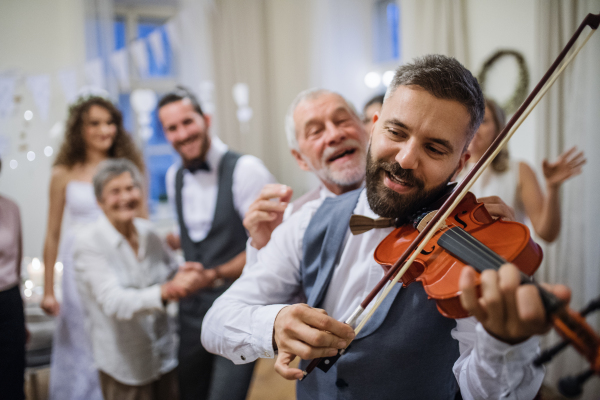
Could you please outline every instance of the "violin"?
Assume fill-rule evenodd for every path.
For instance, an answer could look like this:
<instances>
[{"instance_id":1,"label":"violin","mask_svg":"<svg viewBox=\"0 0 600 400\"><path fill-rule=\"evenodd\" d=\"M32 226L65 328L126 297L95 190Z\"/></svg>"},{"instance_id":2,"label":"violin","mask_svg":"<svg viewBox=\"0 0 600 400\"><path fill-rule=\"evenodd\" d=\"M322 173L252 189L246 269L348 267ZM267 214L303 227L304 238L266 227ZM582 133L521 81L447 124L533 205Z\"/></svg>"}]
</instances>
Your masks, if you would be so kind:
<instances>
[{"instance_id":1,"label":"violin","mask_svg":"<svg viewBox=\"0 0 600 400\"><path fill-rule=\"evenodd\" d=\"M474 195L469 192L445 221L442 229L438 230L428 244L419 254L411 266L401 278L403 286L408 286L411 282L420 281L429 298L435 300L438 310L446 317L456 319L470 316L460 303L459 277L464 266L471 265L481 270L495 267L498 255L504 260L513 263L528 277L536 271L542 261L543 253L539 245L532 240L528 227L521 223L492 218L482 203L477 202ZM386 237L377 247L374 254L375 261L387 272L420 232L423 226L438 211L431 211L409 224L397 228Z\"/></svg>"},{"instance_id":2,"label":"violin","mask_svg":"<svg viewBox=\"0 0 600 400\"><path fill-rule=\"evenodd\" d=\"M542 256L541 248L530 239L528 228L521 224L502 221L493 221L482 206L476 203L469 189L526 118L563 71L574 58L600 25L600 15L588 14L544 76L477 163L436 212L430 214L415 226L401 227L390 234L376 249L375 258L387 270L386 274L346 321L350 326L354 326L372 300L381 292L377 301L355 329L357 335L399 280L405 285L415 281L421 281L428 295L435 300L438 308L443 315L454 318L467 316L458 299L458 277L463 265L470 265L480 271L490 268L497 269L509 260L516 264L522 271L521 283L536 285L550 321L564 341L535 359L536 366L548 361L570 343L590 362L590 369L575 377L561 380L559 387L564 394L572 396L580 393L583 382L595 374L600 375L600 338L585 320L585 315L600 307L600 298L593 301L579 313L568 308L557 298L532 281L530 277L540 264ZM326 372L345 351L341 349L337 356L313 360L304 371L305 377L316 367ZM566 58L578 37L588 25L592 30L583 43Z\"/></svg>"}]
</instances>

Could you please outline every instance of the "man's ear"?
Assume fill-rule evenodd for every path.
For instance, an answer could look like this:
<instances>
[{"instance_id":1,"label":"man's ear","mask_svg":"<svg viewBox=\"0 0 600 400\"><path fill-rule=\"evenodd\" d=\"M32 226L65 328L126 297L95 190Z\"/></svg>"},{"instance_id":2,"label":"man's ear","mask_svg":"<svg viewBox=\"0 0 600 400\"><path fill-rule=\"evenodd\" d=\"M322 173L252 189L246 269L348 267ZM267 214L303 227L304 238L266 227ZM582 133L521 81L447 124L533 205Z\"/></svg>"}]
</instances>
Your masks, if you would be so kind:
<instances>
[{"instance_id":1,"label":"man's ear","mask_svg":"<svg viewBox=\"0 0 600 400\"><path fill-rule=\"evenodd\" d=\"M209 128L211 124L212 119L211 115L207 114L205 114L204 113L203 118L205 122L206 127Z\"/></svg>"},{"instance_id":2,"label":"man's ear","mask_svg":"<svg viewBox=\"0 0 600 400\"><path fill-rule=\"evenodd\" d=\"M303 158L301 154L296 150L292 148L291 152L296 161L301 169L305 171L311 171L311 170L308 164Z\"/></svg>"},{"instance_id":3,"label":"man's ear","mask_svg":"<svg viewBox=\"0 0 600 400\"><path fill-rule=\"evenodd\" d=\"M470 150L466 150L461 156L460 161L459 159L459 164L451 180L455 181L457 177L462 170L466 164L466 163L471 156Z\"/></svg>"},{"instance_id":4,"label":"man's ear","mask_svg":"<svg viewBox=\"0 0 600 400\"><path fill-rule=\"evenodd\" d=\"M369 135L372 135L373 132L375 127L375 123L378 121L379 117L380 111L376 111L378 112L375 112L372 119L372 123L371 132L368 132Z\"/></svg>"}]
</instances>

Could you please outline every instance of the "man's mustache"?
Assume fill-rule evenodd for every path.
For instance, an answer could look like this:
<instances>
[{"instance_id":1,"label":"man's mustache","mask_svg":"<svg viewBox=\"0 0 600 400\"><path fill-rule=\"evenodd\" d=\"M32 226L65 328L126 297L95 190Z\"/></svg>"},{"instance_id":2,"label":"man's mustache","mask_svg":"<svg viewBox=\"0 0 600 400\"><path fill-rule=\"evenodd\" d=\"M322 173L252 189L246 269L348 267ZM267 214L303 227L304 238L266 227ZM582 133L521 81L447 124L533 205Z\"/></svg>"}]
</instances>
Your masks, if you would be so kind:
<instances>
[{"instance_id":1,"label":"man's mustache","mask_svg":"<svg viewBox=\"0 0 600 400\"><path fill-rule=\"evenodd\" d=\"M353 139L346 139L341 143L333 147L327 147L324 151L322 157L322 162L325 163L332 157L336 154L340 152L340 150L352 148L362 152L363 146L359 140Z\"/></svg>"},{"instance_id":2,"label":"man's mustache","mask_svg":"<svg viewBox=\"0 0 600 400\"><path fill-rule=\"evenodd\" d=\"M383 169L393 175L398 179L403 181L412 186L416 186L417 188L422 189L425 187L424 182L420 179L414 176L413 170L404 169L397 163L380 163L379 168Z\"/></svg>"}]
</instances>

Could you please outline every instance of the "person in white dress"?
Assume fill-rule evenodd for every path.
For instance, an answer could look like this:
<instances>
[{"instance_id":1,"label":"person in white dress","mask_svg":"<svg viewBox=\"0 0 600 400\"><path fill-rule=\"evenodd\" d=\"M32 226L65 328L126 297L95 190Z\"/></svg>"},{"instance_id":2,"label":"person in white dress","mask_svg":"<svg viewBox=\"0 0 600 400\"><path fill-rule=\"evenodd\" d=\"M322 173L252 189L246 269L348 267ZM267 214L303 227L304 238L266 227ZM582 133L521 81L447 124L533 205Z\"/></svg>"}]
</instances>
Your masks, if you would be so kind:
<instances>
[{"instance_id":1,"label":"person in white dress","mask_svg":"<svg viewBox=\"0 0 600 400\"><path fill-rule=\"evenodd\" d=\"M142 158L123 126L121 112L108 100L99 96L90 96L78 100L70 109L64 141L54 163L50 185L48 221L44 249L45 278L44 291L41 307L46 313L58 317L53 343L49 390L49 398L59 400L101 400L102 396L97 372L94 366L90 343L85 331L83 312L75 284L72 260L73 243L78 231L83 225L95 221L100 214L91 183L98 164L107 158L122 157L132 160L140 170L144 170ZM57 260L63 263L62 298L59 302L54 291L54 267ZM147 215L144 202L139 215Z\"/></svg>"},{"instance_id":2,"label":"person in white dress","mask_svg":"<svg viewBox=\"0 0 600 400\"><path fill-rule=\"evenodd\" d=\"M581 173L582 166L586 162L583 152L577 152L576 148L572 148L559 156L556 161L551 163L544 159L542 166L545 180L546 194L542 189L532 168L525 162L510 159L508 149L504 148L496 157L475 183L471 189L480 201L491 196L498 196L514 209L516 218L519 222L525 222L526 216L530 220L536 234L542 239L548 242L554 241L560 232L561 222L559 190L562 184L568 179ZM478 162L490 145L502 130L506 124L505 114L499 105L491 99L486 99L486 106L484 119L470 144L468 149L471 155L467 165L461 173L461 178L465 176L473 165Z\"/></svg>"}]
</instances>

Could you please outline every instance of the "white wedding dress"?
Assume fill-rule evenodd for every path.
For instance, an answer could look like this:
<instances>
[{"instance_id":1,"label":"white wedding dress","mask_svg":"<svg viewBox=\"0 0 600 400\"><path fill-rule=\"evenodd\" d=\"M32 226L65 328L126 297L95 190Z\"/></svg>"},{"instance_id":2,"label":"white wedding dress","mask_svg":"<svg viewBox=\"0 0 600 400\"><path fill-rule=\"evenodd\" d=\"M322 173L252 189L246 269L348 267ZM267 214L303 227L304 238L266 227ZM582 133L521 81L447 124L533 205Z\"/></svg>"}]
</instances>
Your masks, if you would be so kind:
<instances>
[{"instance_id":1,"label":"white wedding dress","mask_svg":"<svg viewBox=\"0 0 600 400\"><path fill-rule=\"evenodd\" d=\"M84 314L77 290L72 259L74 241L78 230L84 225L95 221L101 212L95 198L92 184L80 181L70 181L66 187L66 199L61 234L61 242L57 261L63 263L62 296L60 303L60 313L57 319L56 330L53 337L53 343L50 379L49 396L50 400L103 400L100 386L98 372L94 366L90 341L85 329Z\"/></svg>"}]
</instances>

